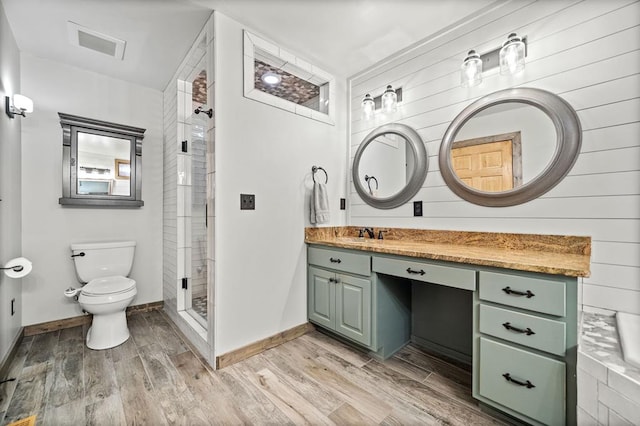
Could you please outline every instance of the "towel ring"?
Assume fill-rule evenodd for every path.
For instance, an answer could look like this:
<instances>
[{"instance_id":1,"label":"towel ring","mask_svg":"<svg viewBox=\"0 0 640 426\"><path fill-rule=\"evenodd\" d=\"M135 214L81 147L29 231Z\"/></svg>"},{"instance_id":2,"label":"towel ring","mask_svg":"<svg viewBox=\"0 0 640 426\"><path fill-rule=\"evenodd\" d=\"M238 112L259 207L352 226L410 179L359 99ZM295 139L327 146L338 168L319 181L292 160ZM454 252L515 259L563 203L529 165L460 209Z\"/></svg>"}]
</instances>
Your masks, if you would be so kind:
<instances>
[{"instance_id":1,"label":"towel ring","mask_svg":"<svg viewBox=\"0 0 640 426\"><path fill-rule=\"evenodd\" d=\"M376 190L380 189L379 188L378 181L376 180L378 179L373 176L364 175L366 176L364 178L367 183L368 187L370 193L372 193L371 182L371 180L374 180L376 185Z\"/></svg>"},{"instance_id":2,"label":"towel ring","mask_svg":"<svg viewBox=\"0 0 640 426\"><path fill-rule=\"evenodd\" d=\"M315 177L315 173L319 170L321 170L325 175L325 184L329 183L328 182L328 174L325 169L319 166L312 166L312 178L314 183L316 183Z\"/></svg>"}]
</instances>

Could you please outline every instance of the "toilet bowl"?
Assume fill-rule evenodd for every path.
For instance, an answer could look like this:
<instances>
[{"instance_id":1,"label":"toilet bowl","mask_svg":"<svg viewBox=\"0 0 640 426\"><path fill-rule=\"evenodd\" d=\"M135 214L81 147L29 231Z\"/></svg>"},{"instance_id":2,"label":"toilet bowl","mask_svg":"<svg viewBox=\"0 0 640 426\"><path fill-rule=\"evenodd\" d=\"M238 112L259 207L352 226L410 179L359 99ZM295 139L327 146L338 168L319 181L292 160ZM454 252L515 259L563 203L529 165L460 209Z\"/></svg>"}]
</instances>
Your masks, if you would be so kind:
<instances>
[{"instance_id":1,"label":"toilet bowl","mask_svg":"<svg viewBox=\"0 0 640 426\"><path fill-rule=\"evenodd\" d=\"M112 348L125 342L130 336L126 320L126 307L130 304L137 294L136 284L134 280L120 276L98 278L90 281L81 289L78 301L83 310L93 315L92 324L87 335L87 348L98 350Z\"/></svg>"},{"instance_id":2,"label":"toilet bowl","mask_svg":"<svg viewBox=\"0 0 640 426\"><path fill-rule=\"evenodd\" d=\"M133 241L118 242L71 244L72 254L79 280L86 284L80 289L68 288L64 295L68 297L76 297L83 311L93 315L92 324L87 334L86 343L88 348L97 350L108 349L122 344L130 337L126 317L126 309L133 300L137 294L136 281L127 277L131 269L135 245Z\"/></svg>"}]
</instances>

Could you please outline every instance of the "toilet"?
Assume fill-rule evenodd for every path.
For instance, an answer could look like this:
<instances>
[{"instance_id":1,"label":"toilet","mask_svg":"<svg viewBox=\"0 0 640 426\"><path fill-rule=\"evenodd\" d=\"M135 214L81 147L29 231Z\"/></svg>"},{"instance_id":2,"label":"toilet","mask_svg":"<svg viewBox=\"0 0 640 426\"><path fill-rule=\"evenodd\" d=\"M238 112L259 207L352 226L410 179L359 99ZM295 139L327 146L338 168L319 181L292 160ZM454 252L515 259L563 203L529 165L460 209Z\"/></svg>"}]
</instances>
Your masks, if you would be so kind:
<instances>
[{"instance_id":1,"label":"toilet","mask_svg":"<svg viewBox=\"0 0 640 426\"><path fill-rule=\"evenodd\" d=\"M76 298L83 310L93 315L92 323L87 335L86 343L88 348L98 350L112 348L125 342L130 335L127 325L125 310L137 294L136 281L127 277L131 271L136 243L132 241L102 242L72 244L71 249L77 275L80 281L84 284L80 289L70 288L65 291L65 296Z\"/></svg>"}]
</instances>

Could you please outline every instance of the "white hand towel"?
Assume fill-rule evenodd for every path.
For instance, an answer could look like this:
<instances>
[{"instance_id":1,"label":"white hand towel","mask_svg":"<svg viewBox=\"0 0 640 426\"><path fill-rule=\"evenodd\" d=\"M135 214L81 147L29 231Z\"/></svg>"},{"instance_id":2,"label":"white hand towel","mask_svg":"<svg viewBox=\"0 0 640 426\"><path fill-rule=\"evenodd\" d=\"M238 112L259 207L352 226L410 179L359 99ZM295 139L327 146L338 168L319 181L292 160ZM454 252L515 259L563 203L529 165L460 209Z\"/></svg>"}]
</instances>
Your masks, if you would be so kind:
<instances>
[{"instance_id":1,"label":"white hand towel","mask_svg":"<svg viewBox=\"0 0 640 426\"><path fill-rule=\"evenodd\" d=\"M313 224L319 224L328 222L330 218L329 206L326 185L321 183L316 182L314 185L311 196L310 209L310 222Z\"/></svg>"}]
</instances>

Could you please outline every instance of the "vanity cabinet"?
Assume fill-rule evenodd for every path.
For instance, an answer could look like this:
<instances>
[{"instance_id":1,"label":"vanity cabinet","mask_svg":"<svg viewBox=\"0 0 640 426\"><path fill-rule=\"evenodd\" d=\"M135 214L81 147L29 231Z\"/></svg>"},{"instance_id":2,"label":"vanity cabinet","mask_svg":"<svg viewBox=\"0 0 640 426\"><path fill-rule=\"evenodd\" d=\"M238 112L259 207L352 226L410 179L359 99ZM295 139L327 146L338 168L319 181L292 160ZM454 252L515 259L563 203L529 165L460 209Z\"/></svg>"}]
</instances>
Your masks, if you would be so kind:
<instances>
[{"instance_id":1,"label":"vanity cabinet","mask_svg":"<svg viewBox=\"0 0 640 426\"><path fill-rule=\"evenodd\" d=\"M367 347L371 345L371 265L371 256L365 254L315 248L309 248L308 256L310 265L308 269L308 316L309 320Z\"/></svg>"},{"instance_id":2,"label":"vanity cabinet","mask_svg":"<svg viewBox=\"0 0 640 426\"><path fill-rule=\"evenodd\" d=\"M533 424L560 425L575 423L574 413L566 408L575 404L575 350L577 345L576 326L576 279L542 274L480 270L478 274L479 288L474 301L474 317L475 323L473 368L474 398Z\"/></svg>"},{"instance_id":3,"label":"vanity cabinet","mask_svg":"<svg viewBox=\"0 0 640 426\"><path fill-rule=\"evenodd\" d=\"M371 280L313 267L309 267L308 317L310 321L336 332L354 341L367 346L371 344Z\"/></svg>"},{"instance_id":4,"label":"vanity cabinet","mask_svg":"<svg viewBox=\"0 0 640 426\"><path fill-rule=\"evenodd\" d=\"M411 285L399 286L389 278L372 272L372 257L369 253L350 250L330 249L309 246L308 251L308 318L310 322L369 350L371 355L380 359L386 359L410 341L410 317Z\"/></svg>"}]
</instances>

